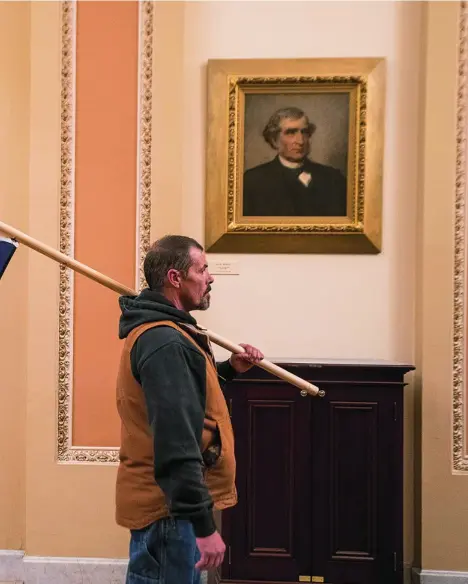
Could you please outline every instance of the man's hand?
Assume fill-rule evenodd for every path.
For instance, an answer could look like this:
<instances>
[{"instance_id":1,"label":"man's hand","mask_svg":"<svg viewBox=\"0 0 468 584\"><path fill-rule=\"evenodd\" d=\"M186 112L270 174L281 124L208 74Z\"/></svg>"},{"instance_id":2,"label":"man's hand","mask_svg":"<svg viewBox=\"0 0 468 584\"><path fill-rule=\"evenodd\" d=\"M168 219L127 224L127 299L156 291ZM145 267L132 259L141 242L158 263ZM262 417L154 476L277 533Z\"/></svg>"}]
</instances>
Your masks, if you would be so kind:
<instances>
[{"instance_id":1,"label":"man's hand","mask_svg":"<svg viewBox=\"0 0 468 584\"><path fill-rule=\"evenodd\" d=\"M245 344L239 344L244 349L245 353L236 354L232 354L229 360L231 366L235 369L237 373L243 373L247 371L254 365L259 363L264 357L263 353L259 350L251 345Z\"/></svg>"},{"instance_id":2,"label":"man's hand","mask_svg":"<svg viewBox=\"0 0 468 584\"><path fill-rule=\"evenodd\" d=\"M219 567L223 561L226 547L219 533L216 530L212 535L202 538L197 538L196 542L200 552L201 558L195 566L195 568L201 571Z\"/></svg>"}]
</instances>

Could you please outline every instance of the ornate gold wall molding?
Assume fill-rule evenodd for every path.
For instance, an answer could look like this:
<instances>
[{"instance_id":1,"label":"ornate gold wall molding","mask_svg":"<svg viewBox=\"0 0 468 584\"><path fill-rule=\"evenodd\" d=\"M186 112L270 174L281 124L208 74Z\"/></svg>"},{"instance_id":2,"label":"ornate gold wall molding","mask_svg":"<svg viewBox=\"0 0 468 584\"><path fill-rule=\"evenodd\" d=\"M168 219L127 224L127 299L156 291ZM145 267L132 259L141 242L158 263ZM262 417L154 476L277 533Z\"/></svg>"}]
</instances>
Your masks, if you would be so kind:
<instances>
[{"instance_id":1,"label":"ornate gold wall molding","mask_svg":"<svg viewBox=\"0 0 468 584\"><path fill-rule=\"evenodd\" d=\"M466 179L467 131L467 108L468 93L467 89L468 61L468 42L467 29L468 5L465 1L460 3L457 83L456 167L455 200L454 280L453 331L453 471L468 472L468 460L466 444L466 412L467 408L466 391L466 320L467 316L465 304L466 300L467 273L466 268L466 191L467 183Z\"/></svg>"},{"instance_id":2,"label":"ornate gold wall molding","mask_svg":"<svg viewBox=\"0 0 468 584\"><path fill-rule=\"evenodd\" d=\"M139 289L146 287L143 268L144 258L149 247L150 243L151 213L151 189L152 129L152 89L153 67L153 19L154 7L152 1L143 1L141 6L140 21L140 72L139 81L140 85L139 106L139 218L138 226L139 240Z\"/></svg>"},{"instance_id":3,"label":"ornate gold wall molding","mask_svg":"<svg viewBox=\"0 0 468 584\"><path fill-rule=\"evenodd\" d=\"M137 246L137 287L144 287L143 260L150 241L151 189L152 88L153 48L153 1L140 1L139 30L140 39L139 56L138 175ZM74 145L75 123L75 67L76 1L66 0L62 2L62 17L61 26L62 40L61 63L61 184L60 207L60 251L70 256L74 255ZM118 448L93 448L72 446L73 344L73 272L61 265L60 270L58 395L57 404L57 458L59 462L72 463L116 463L118 459Z\"/></svg>"}]
</instances>

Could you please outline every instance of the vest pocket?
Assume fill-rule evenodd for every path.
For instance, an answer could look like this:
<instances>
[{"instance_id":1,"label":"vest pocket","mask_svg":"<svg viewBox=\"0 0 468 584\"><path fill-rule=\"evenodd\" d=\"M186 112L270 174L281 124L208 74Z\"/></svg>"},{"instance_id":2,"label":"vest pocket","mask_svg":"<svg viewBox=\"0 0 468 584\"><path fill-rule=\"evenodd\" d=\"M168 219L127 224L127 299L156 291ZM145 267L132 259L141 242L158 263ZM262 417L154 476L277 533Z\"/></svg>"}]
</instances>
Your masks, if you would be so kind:
<instances>
[{"instance_id":1,"label":"vest pocket","mask_svg":"<svg viewBox=\"0 0 468 584\"><path fill-rule=\"evenodd\" d=\"M202 443L203 450L202 455L203 461L206 469L213 467L217 462L221 454L222 447L220 430L217 422L213 420L205 418L204 425Z\"/></svg>"},{"instance_id":2,"label":"vest pocket","mask_svg":"<svg viewBox=\"0 0 468 584\"><path fill-rule=\"evenodd\" d=\"M227 488L232 483L233 485L235 478L235 468L234 439L230 419L225 420L221 419L217 423L219 442L219 451L214 464L206 469L206 480L215 483L224 484Z\"/></svg>"}]
</instances>

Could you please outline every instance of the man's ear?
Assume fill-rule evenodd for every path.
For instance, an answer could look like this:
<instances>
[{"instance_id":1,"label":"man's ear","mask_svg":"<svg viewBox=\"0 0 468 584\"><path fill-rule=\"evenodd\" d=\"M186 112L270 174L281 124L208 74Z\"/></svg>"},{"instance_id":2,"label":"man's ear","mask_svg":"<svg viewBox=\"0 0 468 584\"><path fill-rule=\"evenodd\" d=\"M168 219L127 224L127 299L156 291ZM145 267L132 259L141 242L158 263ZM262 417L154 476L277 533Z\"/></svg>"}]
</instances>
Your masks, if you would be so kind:
<instances>
[{"instance_id":1,"label":"man's ear","mask_svg":"<svg viewBox=\"0 0 468 584\"><path fill-rule=\"evenodd\" d=\"M181 279L181 275L179 271L174 269L170 269L167 274L167 279L169 283L169 284L175 288L179 288L180 286Z\"/></svg>"}]
</instances>

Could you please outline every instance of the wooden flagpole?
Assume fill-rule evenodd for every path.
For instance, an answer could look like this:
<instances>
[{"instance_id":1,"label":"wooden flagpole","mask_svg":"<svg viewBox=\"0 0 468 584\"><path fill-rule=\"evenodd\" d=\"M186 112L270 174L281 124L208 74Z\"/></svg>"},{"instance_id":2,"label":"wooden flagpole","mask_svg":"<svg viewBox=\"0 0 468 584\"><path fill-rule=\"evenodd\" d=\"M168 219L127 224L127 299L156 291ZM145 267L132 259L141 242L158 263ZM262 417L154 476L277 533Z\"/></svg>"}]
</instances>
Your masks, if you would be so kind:
<instances>
[{"instance_id":1,"label":"wooden flagpole","mask_svg":"<svg viewBox=\"0 0 468 584\"><path fill-rule=\"evenodd\" d=\"M0 232L4 233L13 239L61 264L66 266L73 270L122 295L137 295L136 291L127 287L105 275L35 239L11 226L5 223L0 221ZM267 360L264 359L256 365L269 372L279 378L299 388L304 395L308 394L312 396L324 397L325 392L314 385ZM245 350L240 346L205 328L204 330L212 342L233 353L241 353Z\"/></svg>"}]
</instances>

